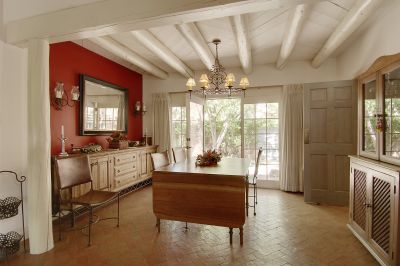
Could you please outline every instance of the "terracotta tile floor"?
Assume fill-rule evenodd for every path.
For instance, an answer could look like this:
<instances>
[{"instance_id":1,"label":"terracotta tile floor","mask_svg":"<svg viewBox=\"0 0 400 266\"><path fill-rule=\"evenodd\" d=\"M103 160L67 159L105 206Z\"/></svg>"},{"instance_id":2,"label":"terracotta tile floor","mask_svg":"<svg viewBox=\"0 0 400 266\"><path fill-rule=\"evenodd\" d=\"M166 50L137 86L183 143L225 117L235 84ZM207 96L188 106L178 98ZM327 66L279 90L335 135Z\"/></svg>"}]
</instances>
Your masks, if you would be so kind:
<instances>
[{"instance_id":1,"label":"terracotta tile floor","mask_svg":"<svg viewBox=\"0 0 400 266\"><path fill-rule=\"evenodd\" d=\"M240 247L238 230L234 230L234 241L232 246L229 245L228 228L190 224L186 233L182 222L162 221L160 235L155 228L155 218L152 212L152 195L151 186L132 194L121 200L121 227L117 229L113 220L104 221L95 225L93 231L93 246L87 247L87 238L78 231L63 234L62 241L55 240L55 248L46 254L38 255L18 254L3 264L12 265L179 265L364 265L378 265L374 259L346 227L347 215L347 208L341 207L308 205L304 203L302 195L287 193L275 190L259 190L259 201L257 209L257 216L249 215L244 228L244 245ZM114 204L96 212L102 216L116 213ZM78 223L86 222L86 215Z\"/></svg>"}]
</instances>

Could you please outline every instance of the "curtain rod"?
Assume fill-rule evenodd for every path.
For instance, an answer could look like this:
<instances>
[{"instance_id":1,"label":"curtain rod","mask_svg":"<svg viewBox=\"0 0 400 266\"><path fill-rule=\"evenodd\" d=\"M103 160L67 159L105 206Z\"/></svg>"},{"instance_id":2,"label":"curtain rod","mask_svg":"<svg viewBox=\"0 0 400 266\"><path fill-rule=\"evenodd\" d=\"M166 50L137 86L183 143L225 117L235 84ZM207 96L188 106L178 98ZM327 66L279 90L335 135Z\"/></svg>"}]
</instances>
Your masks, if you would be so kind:
<instances>
[{"instance_id":1,"label":"curtain rod","mask_svg":"<svg viewBox=\"0 0 400 266\"><path fill-rule=\"evenodd\" d=\"M254 89L261 89L268 88L281 87L284 85L270 85L268 86L255 86L249 87L245 90ZM167 92L170 94L177 94L188 93L188 91L175 91L171 92Z\"/></svg>"}]
</instances>

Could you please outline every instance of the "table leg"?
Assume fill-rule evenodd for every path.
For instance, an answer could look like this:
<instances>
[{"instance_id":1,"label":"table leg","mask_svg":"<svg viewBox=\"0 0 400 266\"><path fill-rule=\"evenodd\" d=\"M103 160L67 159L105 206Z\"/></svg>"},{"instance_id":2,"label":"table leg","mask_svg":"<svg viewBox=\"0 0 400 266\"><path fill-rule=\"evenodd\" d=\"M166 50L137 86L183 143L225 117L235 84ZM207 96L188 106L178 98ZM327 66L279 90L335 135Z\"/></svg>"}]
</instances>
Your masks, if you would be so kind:
<instances>
[{"instance_id":1,"label":"table leg","mask_svg":"<svg viewBox=\"0 0 400 266\"><path fill-rule=\"evenodd\" d=\"M245 195L246 197L245 201L246 209L246 216L248 216L249 203L248 200L249 196L248 198L249 190L248 175L246 177L246 191Z\"/></svg>"},{"instance_id":2,"label":"table leg","mask_svg":"<svg viewBox=\"0 0 400 266\"><path fill-rule=\"evenodd\" d=\"M157 223L156 224L158 231L159 234L160 232L160 220L161 219L157 218Z\"/></svg>"},{"instance_id":3,"label":"table leg","mask_svg":"<svg viewBox=\"0 0 400 266\"><path fill-rule=\"evenodd\" d=\"M232 245L232 240L233 230L230 226L229 230L230 238L230 245Z\"/></svg>"},{"instance_id":4,"label":"table leg","mask_svg":"<svg viewBox=\"0 0 400 266\"><path fill-rule=\"evenodd\" d=\"M240 245L243 245L243 227L241 227L239 228L240 232Z\"/></svg>"}]
</instances>

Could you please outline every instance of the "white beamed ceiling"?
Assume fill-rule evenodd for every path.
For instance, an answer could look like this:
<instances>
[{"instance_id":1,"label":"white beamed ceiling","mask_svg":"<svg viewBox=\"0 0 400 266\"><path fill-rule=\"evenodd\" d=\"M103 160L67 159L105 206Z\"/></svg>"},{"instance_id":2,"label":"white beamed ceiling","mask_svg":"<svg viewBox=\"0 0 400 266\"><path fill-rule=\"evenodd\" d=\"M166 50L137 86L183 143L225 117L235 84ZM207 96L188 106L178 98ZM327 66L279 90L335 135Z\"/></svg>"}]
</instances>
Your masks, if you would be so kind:
<instances>
[{"instance_id":1,"label":"white beamed ceiling","mask_svg":"<svg viewBox=\"0 0 400 266\"><path fill-rule=\"evenodd\" d=\"M343 18L357 0L332 0L317 3L312 5L297 40L292 53L289 58L289 62L303 60L311 61L321 48ZM246 14L247 20L248 37L250 41L253 65L259 65L275 63L278 58L286 27L290 20L291 9L286 8ZM236 40L229 17L223 17L217 19L196 21L195 23L204 38L209 44L211 51L215 56L215 46L210 42L215 38L219 38L222 42L219 48L220 63L226 68L234 68L241 67ZM147 29L168 48L185 64L193 70L205 70L206 68L199 56L174 25L165 25L167 26ZM132 34L128 32L110 35L110 37L138 54L168 73L177 71L143 45ZM81 40L76 42L97 53L106 55L110 60L113 56L101 49L96 48L96 44ZM137 71L136 67L123 64ZM115 61L122 61L114 57Z\"/></svg>"}]
</instances>

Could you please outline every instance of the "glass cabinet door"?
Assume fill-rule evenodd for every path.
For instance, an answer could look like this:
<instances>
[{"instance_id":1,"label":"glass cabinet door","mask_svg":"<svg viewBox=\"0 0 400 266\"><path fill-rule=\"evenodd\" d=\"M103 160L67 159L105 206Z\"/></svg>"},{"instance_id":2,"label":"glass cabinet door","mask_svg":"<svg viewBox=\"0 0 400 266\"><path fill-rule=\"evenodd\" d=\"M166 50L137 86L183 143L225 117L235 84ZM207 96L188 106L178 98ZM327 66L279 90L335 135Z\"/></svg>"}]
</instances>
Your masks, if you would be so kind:
<instances>
[{"instance_id":1,"label":"glass cabinet door","mask_svg":"<svg viewBox=\"0 0 400 266\"><path fill-rule=\"evenodd\" d=\"M382 78L383 88L383 101L385 113L385 128L383 138L383 155L396 159L400 159L400 67L394 69L383 74Z\"/></svg>"},{"instance_id":2,"label":"glass cabinet door","mask_svg":"<svg viewBox=\"0 0 400 266\"><path fill-rule=\"evenodd\" d=\"M362 151L367 153L373 155L377 154L377 132L376 127L377 101L377 84L376 80L369 80L371 81L364 82L362 88L362 104L363 112L362 110L363 115L362 136Z\"/></svg>"}]
</instances>

